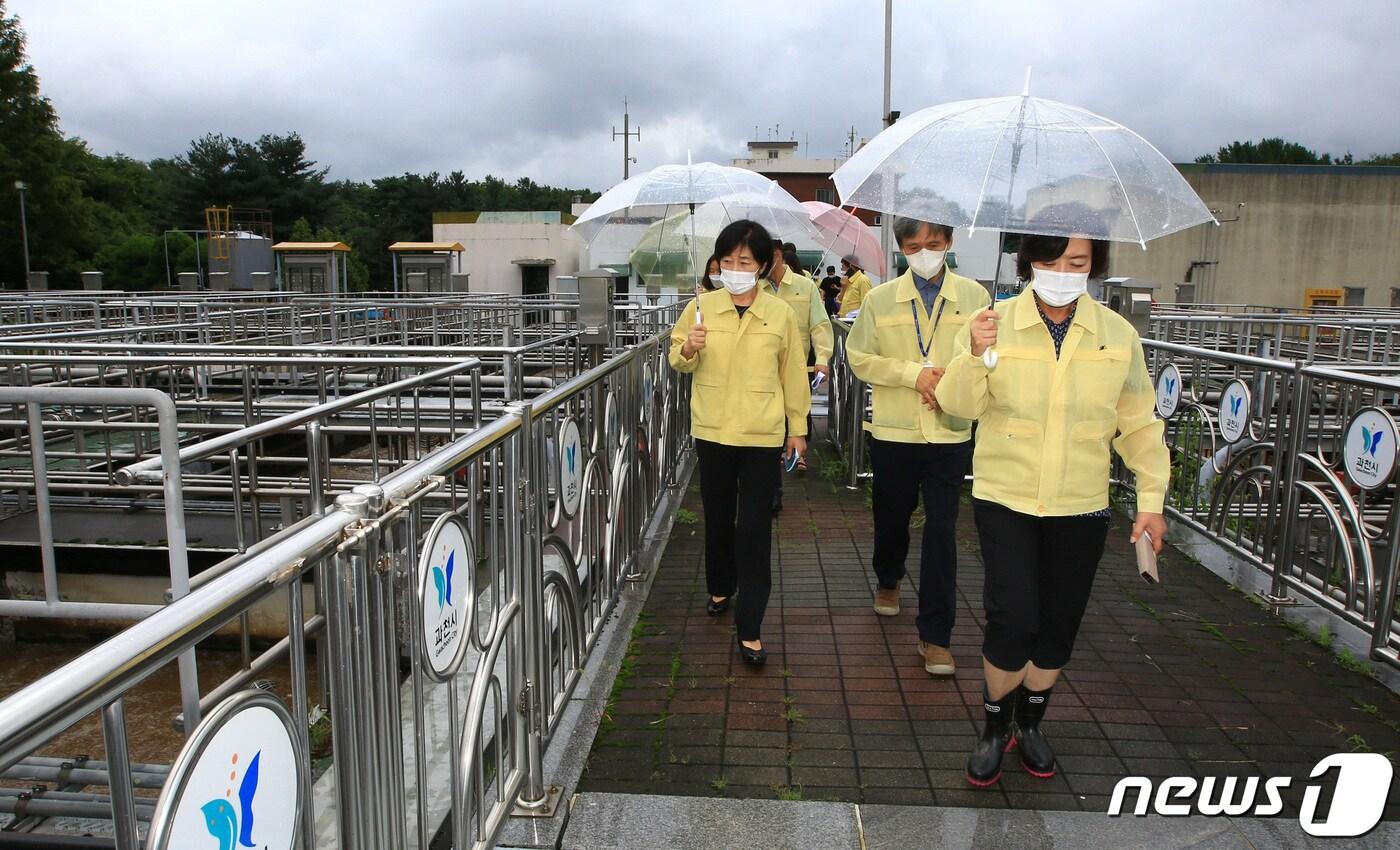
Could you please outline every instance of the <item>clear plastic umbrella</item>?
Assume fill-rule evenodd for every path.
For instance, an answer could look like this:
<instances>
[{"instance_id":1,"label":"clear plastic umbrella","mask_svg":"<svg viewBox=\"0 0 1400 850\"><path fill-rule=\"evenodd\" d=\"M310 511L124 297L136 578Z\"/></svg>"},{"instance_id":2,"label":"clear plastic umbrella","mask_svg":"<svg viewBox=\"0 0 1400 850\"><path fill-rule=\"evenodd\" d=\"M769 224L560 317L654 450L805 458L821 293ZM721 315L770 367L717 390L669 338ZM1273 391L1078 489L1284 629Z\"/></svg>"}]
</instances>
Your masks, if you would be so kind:
<instances>
[{"instance_id":1,"label":"clear plastic umbrella","mask_svg":"<svg viewBox=\"0 0 1400 850\"><path fill-rule=\"evenodd\" d=\"M1020 96L961 101L928 108L905 117L867 143L832 175L843 203L949 225L1056 236L1082 236L1140 244L1215 219L1174 165L1139 135L1117 123L1083 109L1029 95L1028 90Z\"/></svg>"},{"instance_id":2,"label":"clear plastic umbrella","mask_svg":"<svg viewBox=\"0 0 1400 850\"><path fill-rule=\"evenodd\" d=\"M591 245L609 230L646 225L636 240L630 259L640 274L667 285L698 286L703 264L713 250L714 238L730 221L752 219L765 227L778 240L816 239L817 233L801 203L770 178L748 170L703 162L680 165L663 165L618 184L601 195L570 229Z\"/></svg>"}]
</instances>

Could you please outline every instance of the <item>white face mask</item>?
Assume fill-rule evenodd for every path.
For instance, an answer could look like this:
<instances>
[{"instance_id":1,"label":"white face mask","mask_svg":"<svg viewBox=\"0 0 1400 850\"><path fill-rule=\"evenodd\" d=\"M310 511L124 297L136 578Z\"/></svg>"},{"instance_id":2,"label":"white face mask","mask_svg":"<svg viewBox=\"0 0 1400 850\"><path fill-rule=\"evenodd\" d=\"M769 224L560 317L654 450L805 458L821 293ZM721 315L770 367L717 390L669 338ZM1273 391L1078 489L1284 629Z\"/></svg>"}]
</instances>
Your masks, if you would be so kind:
<instances>
[{"instance_id":1,"label":"white face mask","mask_svg":"<svg viewBox=\"0 0 1400 850\"><path fill-rule=\"evenodd\" d=\"M723 284L722 277L720 274L707 275L709 280L713 286L718 287Z\"/></svg>"},{"instance_id":2,"label":"white face mask","mask_svg":"<svg viewBox=\"0 0 1400 850\"><path fill-rule=\"evenodd\" d=\"M935 251L925 248L911 255L907 253L906 258L910 268L914 273L927 280L936 276L943 267L946 256L946 251Z\"/></svg>"},{"instance_id":3,"label":"white face mask","mask_svg":"<svg viewBox=\"0 0 1400 850\"><path fill-rule=\"evenodd\" d=\"M757 273L751 271L747 272L727 269L721 269L720 277L723 285L732 295L743 295L755 287L757 279Z\"/></svg>"},{"instance_id":4,"label":"white face mask","mask_svg":"<svg viewBox=\"0 0 1400 850\"><path fill-rule=\"evenodd\" d=\"M1088 272L1079 273L1059 272L1033 268L1032 288L1042 301L1053 307L1063 307L1073 302L1087 291Z\"/></svg>"}]
</instances>

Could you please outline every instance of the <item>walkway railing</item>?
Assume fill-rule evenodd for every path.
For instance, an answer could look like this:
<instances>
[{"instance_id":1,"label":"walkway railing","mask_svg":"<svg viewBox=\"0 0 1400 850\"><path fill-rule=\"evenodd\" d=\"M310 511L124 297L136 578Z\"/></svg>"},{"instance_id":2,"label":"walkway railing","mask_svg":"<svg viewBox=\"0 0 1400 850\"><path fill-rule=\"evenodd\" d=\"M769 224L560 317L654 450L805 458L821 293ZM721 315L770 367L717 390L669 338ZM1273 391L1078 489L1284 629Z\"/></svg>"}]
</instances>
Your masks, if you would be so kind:
<instances>
[{"instance_id":1,"label":"walkway railing","mask_svg":"<svg viewBox=\"0 0 1400 850\"><path fill-rule=\"evenodd\" d=\"M1276 605L1310 602L1366 631L1373 659L1400 668L1400 622L1396 622L1396 598L1400 577L1400 511L1397 507L1394 418L1400 417L1400 319L1358 320L1342 316L1210 315L1164 312L1151 320L1156 333L1218 347L1145 339L1149 365L1160 395L1167 394L1167 380L1178 403L1163 406L1173 467L1167 509L1173 520L1188 525L1257 567L1270 587L1265 600ZM869 417L868 387L853 375L845 356L846 327L837 321L828 437L844 457L847 486L856 487L866 473L866 436L861 426ZM1357 475L1355 454L1364 428L1373 442L1363 463L1375 463L1380 470ZM1119 465L1114 469L1120 497L1132 493L1131 476ZM1282 351L1319 358L1320 363L1258 355ZM1377 422L1386 435L1377 439Z\"/></svg>"},{"instance_id":2,"label":"walkway railing","mask_svg":"<svg viewBox=\"0 0 1400 850\"><path fill-rule=\"evenodd\" d=\"M638 577L641 537L667 488L683 480L688 446L687 383L664 364L669 334L661 331L533 400L514 400L502 415L383 477L334 496L333 504L250 547L189 593L0 703L0 770L10 777L37 774L53 767L33 754L89 715L101 714L110 767L110 802L117 848L137 848L149 815L152 846L187 847L210 834L187 834L189 805L234 817L245 793L284 795L287 806L259 816L256 842L277 846L279 828L296 833L302 847L380 848L423 847L446 819L456 847L489 847L511 813L552 814L559 797L542 768L562 713L623 586ZM275 698L242 690L219 703L190 734L153 810L135 804L123 697L149 676L264 600L280 598L286 602L285 651L294 700L289 713ZM322 777L311 775L307 636L322 632L334 757ZM248 793L247 767L228 768L228 743L256 716L260 721L261 773ZM307 612L305 598L314 576L325 590L325 613ZM217 789L206 785L204 763L222 758ZM142 785L161 784L162 773L141 769ZM241 771L240 794L218 804ZM134 480L158 467L147 462L129 473ZM158 468L166 474L181 462L168 456Z\"/></svg>"}]
</instances>

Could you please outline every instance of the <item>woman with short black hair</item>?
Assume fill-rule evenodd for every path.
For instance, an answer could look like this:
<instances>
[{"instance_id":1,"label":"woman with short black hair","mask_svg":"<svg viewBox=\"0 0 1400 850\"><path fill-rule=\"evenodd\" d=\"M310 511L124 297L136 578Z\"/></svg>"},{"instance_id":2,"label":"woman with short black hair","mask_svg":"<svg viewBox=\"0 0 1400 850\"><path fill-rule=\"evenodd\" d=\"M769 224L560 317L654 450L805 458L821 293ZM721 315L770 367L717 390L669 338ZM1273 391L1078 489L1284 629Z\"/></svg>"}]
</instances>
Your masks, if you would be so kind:
<instances>
[{"instance_id":1,"label":"woman with short black hair","mask_svg":"<svg viewBox=\"0 0 1400 850\"><path fill-rule=\"evenodd\" d=\"M1021 765L1035 777L1050 777L1057 771L1054 753L1040 726L1053 688L1070 657L1105 545L1109 524L1110 445L1136 477L1137 514L1129 540L1147 534L1158 552L1167 528L1162 514L1170 467L1161 421L1155 417L1155 394L1138 334L1128 322L1087 295L1087 280L1107 275L1108 243L1087 238L1024 236L1017 256L1018 274L1030 284L1023 293L975 316L954 345L958 351L934 393L939 404L949 415L978 420L973 466L973 503L984 563L984 730L967 763L967 781L977 787L991 786L1000 776L1003 753L1019 745ZM982 354L995 345L995 368L987 367Z\"/></svg>"},{"instance_id":2,"label":"woman with short black hair","mask_svg":"<svg viewBox=\"0 0 1400 850\"><path fill-rule=\"evenodd\" d=\"M721 289L699 294L684 310L672 333L668 361L676 371L692 374L691 431L695 439L705 522L705 557L709 615L723 614L736 594L735 617L739 652L745 664L763 664L768 656L759 636L771 587L771 505L779 482L781 454L805 455L810 396L805 345L793 310L767 287L756 286L774 263L775 244L763 226L743 219L726 226L716 238L715 255L719 258Z\"/></svg>"},{"instance_id":3,"label":"woman with short black hair","mask_svg":"<svg viewBox=\"0 0 1400 850\"><path fill-rule=\"evenodd\" d=\"M712 254L705 263L705 272L700 282L705 291L712 291L722 287L720 262L718 256Z\"/></svg>"}]
</instances>

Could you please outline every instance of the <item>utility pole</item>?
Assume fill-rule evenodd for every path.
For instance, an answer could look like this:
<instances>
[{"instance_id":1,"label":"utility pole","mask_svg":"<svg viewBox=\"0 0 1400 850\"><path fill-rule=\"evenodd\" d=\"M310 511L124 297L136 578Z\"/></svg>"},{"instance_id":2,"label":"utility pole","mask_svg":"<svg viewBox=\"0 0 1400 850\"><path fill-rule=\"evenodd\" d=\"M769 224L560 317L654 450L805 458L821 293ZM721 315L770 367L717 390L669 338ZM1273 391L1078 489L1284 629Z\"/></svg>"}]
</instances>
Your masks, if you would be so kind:
<instances>
[{"instance_id":1,"label":"utility pole","mask_svg":"<svg viewBox=\"0 0 1400 850\"><path fill-rule=\"evenodd\" d=\"M614 126L612 130L612 135L614 142L620 135L624 142L624 180L628 178L630 173L630 164L635 163L637 159L630 156L630 138L634 136L640 141L640 126L633 130L629 129L630 116L628 112L628 101L624 98L624 129L620 134Z\"/></svg>"},{"instance_id":2,"label":"utility pole","mask_svg":"<svg viewBox=\"0 0 1400 850\"><path fill-rule=\"evenodd\" d=\"M882 119L884 128L888 128L893 122L893 114L891 110L892 23L892 0L885 0L884 31L884 75ZM887 264L887 280L894 269L891 247L892 243L893 217L886 209L881 215L881 249ZM894 201L892 197L886 199L889 207L889 201Z\"/></svg>"},{"instance_id":3,"label":"utility pole","mask_svg":"<svg viewBox=\"0 0 1400 850\"><path fill-rule=\"evenodd\" d=\"M26 290L29 286L29 280L31 271L27 235L27 228L24 193L28 187L23 181L16 180L14 185L19 194L21 226L24 260L24 268L25 276L21 288Z\"/></svg>"}]
</instances>

